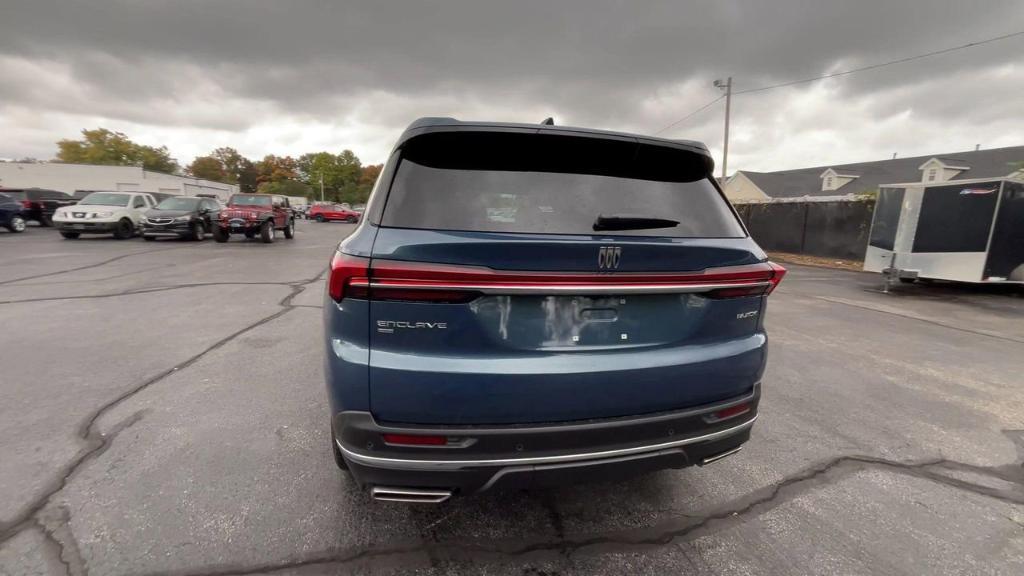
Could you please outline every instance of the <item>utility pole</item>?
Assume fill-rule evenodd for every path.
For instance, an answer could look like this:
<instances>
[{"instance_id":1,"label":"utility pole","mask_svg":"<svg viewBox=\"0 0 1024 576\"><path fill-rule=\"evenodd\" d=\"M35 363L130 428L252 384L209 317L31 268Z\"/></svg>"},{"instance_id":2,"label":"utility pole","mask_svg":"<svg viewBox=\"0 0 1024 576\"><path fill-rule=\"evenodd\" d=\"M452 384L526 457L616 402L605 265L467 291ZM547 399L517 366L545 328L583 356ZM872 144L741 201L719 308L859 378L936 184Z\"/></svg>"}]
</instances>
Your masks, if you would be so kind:
<instances>
[{"instance_id":1,"label":"utility pole","mask_svg":"<svg viewBox=\"0 0 1024 576\"><path fill-rule=\"evenodd\" d=\"M731 107L732 81L731 75L725 82L718 80L714 80L714 86L718 88L726 90L725 99L726 97L725 114L724 139L722 169L722 185L724 185L727 175L728 145L729 147L729 130Z\"/></svg>"},{"instance_id":2,"label":"utility pole","mask_svg":"<svg viewBox=\"0 0 1024 576\"><path fill-rule=\"evenodd\" d=\"M320 186L321 198L321 202L324 202L324 186L323 171L321 170L319 175L320 177Z\"/></svg>"}]
</instances>

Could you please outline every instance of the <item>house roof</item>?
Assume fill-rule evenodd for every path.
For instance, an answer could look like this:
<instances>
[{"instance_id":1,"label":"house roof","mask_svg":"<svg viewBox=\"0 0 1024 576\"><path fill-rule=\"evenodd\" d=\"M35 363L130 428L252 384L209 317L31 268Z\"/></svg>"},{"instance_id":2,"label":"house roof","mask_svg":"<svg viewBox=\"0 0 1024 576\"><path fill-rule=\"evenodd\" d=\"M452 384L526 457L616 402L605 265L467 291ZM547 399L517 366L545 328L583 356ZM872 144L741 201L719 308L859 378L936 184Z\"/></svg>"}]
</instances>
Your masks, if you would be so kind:
<instances>
[{"instance_id":1,"label":"house roof","mask_svg":"<svg viewBox=\"0 0 1024 576\"><path fill-rule=\"evenodd\" d=\"M1011 163L1024 161L1024 146L1017 146L977 151L957 152L952 155L938 154L849 164L820 166L775 172L756 172L742 171L755 185L771 198L789 198L805 196L820 196L842 194L854 194L877 189L880 185L898 182L915 182L921 180L920 165L932 158L939 158L948 164L955 159L955 165L970 167L956 176L952 180L1004 177L1012 173ZM859 174L858 178L836 190L821 191L821 174L829 168L840 174Z\"/></svg>"}]
</instances>

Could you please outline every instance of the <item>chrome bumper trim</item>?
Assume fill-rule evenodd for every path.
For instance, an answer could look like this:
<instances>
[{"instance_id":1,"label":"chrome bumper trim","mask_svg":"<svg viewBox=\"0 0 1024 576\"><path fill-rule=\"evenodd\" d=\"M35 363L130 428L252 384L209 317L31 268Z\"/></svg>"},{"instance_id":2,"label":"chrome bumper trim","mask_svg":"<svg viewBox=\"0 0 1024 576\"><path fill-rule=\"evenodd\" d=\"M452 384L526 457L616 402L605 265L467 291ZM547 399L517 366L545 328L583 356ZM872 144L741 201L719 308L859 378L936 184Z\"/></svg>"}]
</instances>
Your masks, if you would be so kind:
<instances>
[{"instance_id":1,"label":"chrome bumper trim","mask_svg":"<svg viewBox=\"0 0 1024 576\"><path fill-rule=\"evenodd\" d=\"M403 470L459 470L469 468L500 466L514 466L595 460L656 451L708 441L718 440L739 433L750 428L757 419L756 416L736 426L707 434L656 444L604 451L547 456L501 459L455 460L429 460L396 458L364 455L348 449L336 438L336 443L346 458L356 463L372 467Z\"/></svg>"}]
</instances>

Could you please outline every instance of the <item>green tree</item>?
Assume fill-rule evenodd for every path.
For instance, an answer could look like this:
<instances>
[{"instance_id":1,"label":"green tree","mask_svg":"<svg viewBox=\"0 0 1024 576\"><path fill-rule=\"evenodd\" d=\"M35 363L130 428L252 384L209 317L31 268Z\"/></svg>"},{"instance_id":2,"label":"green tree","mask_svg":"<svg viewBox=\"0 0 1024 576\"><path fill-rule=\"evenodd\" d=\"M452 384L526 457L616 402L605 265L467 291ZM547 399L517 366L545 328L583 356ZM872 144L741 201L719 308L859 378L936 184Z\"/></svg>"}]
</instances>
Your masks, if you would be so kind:
<instances>
[{"instance_id":1,"label":"green tree","mask_svg":"<svg viewBox=\"0 0 1024 576\"><path fill-rule=\"evenodd\" d=\"M308 197L313 193L309 186L302 182L291 179L282 179L284 180L262 182L258 187L257 192L264 194L277 194L289 196Z\"/></svg>"},{"instance_id":2,"label":"green tree","mask_svg":"<svg viewBox=\"0 0 1024 576\"><path fill-rule=\"evenodd\" d=\"M359 158L350 150L346 150L336 155L329 152L323 152L309 153L302 156L297 160L297 166L299 178L310 186L314 193L314 198L319 199L320 182L322 176L325 195L325 199L333 201L343 201L350 202L359 185L362 168Z\"/></svg>"},{"instance_id":3,"label":"green tree","mask_svg":"<svg viewBox=\"0 0 1024 576\"><path fill-rule=\"evenodd\" d=\"M140 166L147 170L169 173L177 173L179 169L177 161L171 158L166 146L155 147L138 144L130 140L125 134L102 128L92 130L82 129L82 140L62 140L57 143L58 151L55 161L65 163L128 166Z\"/></svg>"},{"instance_id":4,"label":"green tree","mask_svg":"<svg viewBox=\"0 0 1024 576\"><path fill-rule=\"evenodd\" d=\"M194 159L193 162L186 167L186 173L197 178L228 183L232 183L221 162L216 158L212 156L202 156Z\"/></svg>"}]
</instances>

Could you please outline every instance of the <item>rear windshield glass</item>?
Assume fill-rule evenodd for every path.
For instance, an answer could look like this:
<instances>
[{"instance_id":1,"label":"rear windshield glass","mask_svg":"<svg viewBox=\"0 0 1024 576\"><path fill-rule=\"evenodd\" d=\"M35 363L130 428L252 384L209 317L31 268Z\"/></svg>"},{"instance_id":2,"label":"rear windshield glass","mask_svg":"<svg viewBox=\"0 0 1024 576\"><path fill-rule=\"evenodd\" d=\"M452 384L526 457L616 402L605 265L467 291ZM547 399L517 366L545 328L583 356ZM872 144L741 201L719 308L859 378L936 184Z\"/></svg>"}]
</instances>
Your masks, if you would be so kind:
<instances>
[{"instance_id":1,"label":"rear windshield glass","mask_svg":"<svg viewBox=\"0 0 1024 576\"><path fill-rule=\"evenodd\" d=\"M429 134L406 143L382 217L382 226L427 229L526 233L583 234L667 237L741 237L746 234L708 176L708 167L703 157L687 151L626 141L547 135L458 132ZM667 219L678 223L664 227L635 227L596 232L594 223L599 218Z\"/></svg>"},{"instance_id":2,"label":"rear windshield glass","mask_svg":"<svg viewBox=\"0 0 1024 576\"><path fill-rule=\"evenodd\" d=\"M92 193L79 202L79 205L91 205L114 206L128 206L130 196L125 194L111 193Z\"/></svg>"},{"instance_id":3,"label":"rear windshield glass","mask_svg":"<svg viewBox=\"0 0 1024 576\"><path fill-rule=\"evenodd\" d=\"M231 197L229 203L233 205L267 206L271 206L272 204L271 197L267 196L238 194Z\"/></svg>"},{"instance_id":4,"label":"rear windshield glass","mask_svg":"<svg viewBox=\"0 0 1024 576\"><path fill-rule=\"evenodd\" d=\"M19 201L26 199L26 193L23 191L5 191L4 194L12 199Z\"/></svg>"},{"instance_id":5,"label":"rear windshield glass","mask_svg":"<svg viewBox=\"0 0 1024 576\"><path fill-rule=\"evenodd\" d=\"M159 203L155 208L162 210L194 210L200 201L198 198L168 198Z\"/></svg>"}]
</instances>

